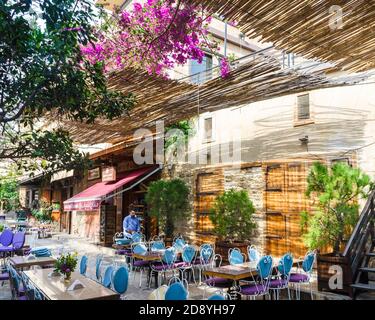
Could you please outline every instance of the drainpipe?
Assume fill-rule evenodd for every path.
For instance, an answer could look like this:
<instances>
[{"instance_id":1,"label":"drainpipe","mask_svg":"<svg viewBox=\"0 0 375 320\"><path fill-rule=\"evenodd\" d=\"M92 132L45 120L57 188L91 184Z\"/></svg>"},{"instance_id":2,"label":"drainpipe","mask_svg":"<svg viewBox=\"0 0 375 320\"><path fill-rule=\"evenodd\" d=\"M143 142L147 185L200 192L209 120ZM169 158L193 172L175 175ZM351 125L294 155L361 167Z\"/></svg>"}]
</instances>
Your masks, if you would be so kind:
<instances>
[{"instance_id":1,"label":"drainpipe","mask_svg":"<svg viewBox=\"0 0 375 320\"><path fill-rule=\"evenodd\" d=\"M225 30L224 34L225 32L224 39L224 56L227 57L227 43L228 27L228 22L229 21L225 20Z\"/></svg>"}]
</instances>

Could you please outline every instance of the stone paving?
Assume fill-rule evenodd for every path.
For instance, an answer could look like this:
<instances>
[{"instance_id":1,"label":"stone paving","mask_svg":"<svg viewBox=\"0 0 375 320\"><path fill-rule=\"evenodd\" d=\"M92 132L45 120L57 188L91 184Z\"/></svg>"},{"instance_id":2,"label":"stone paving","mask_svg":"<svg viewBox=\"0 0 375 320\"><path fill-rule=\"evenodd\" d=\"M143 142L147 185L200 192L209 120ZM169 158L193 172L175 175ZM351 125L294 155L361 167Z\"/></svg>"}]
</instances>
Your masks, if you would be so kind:
<instances>
[{"instance_id":1,"label":"stone paving","mask_svg":"<svg viewBox=\"0 0 375 320\"><path fill-rule=\"evenodd\" d=\"M49 247L54 255L62 248L67 251L77 251L80 258L84 254L88 256L88 263L87 276L94 279L95 277L95 261L98 254L103 255L103 259L102 272L104 272L105 267L110 264L124 264L125 262L123 257L115 255L115 249L102 247L91 243L85 239L80 238L65 234L60 233L55 235L51 238L43 239L37 239L35 243L31 243L32 241L30 236L26 236L26 244L37 246ZM142 281L142 287L139 289L139 272L130 272L130 281L126 297L130 300L147 300L153 289L153 282L151 286L151 289L147 288L146 277L145 273L143 274ZM192 283L189 287L189 299L195 300L199 300L203 299L203 294L206 297L213 293L215 289L209 288L205 293L205 286L198 286ZM348 299L347 297L333 294L317 292L316 282L315 280L313 286L314 298L315 300ZM0 288L0 300L11 299L10 289L8 280L7 282L6 280ZM310 299L310 295L309 288L306 288L305 294L301 291L301 297L303 298ZM372 299L367 297L364 299Z\"/></svg>"}]
</instances>

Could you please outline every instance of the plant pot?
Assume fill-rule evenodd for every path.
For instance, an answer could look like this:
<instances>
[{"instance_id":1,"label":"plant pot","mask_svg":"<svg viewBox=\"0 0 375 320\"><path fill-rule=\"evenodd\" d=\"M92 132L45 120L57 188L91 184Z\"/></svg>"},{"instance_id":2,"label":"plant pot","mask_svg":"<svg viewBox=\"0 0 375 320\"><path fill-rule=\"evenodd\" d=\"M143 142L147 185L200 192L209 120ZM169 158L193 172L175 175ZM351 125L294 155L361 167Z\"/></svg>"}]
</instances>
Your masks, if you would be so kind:
<instances>
[{"instance_id":1,"label":"plant pot","mask_svg":"<svg viewBox=\"0 0 375 320\"><path fill-rule=\"evenodd\" d=\"M228 263L228 253L231 248L238 248L243 253L247 256L247 248L249 244L245 242L235 242L221 241L217 241L215 245L215 254L219 254L222 256L223 262Z\"/></svg>"},{"instance_id":2,"label":"plant pot","mask_svg":"<svg viewBox=\"0 0 375 320\"><path fill-rule=\"evenodd\" d=\"M348 259L345 257L339 256L332 254L318 254L317 257L318 291L327 291L340 294L344 294L349 295L351 298L353 294L352 288L350 286L353 282L353 278L351 270ZM333 276L337 275L337 271L340 267L343 273L342 276L342 289L338 288L334 288L329 284L331 277L333 283L337 285L337 279L335 282Z\"/></svg>"}]
</instances>

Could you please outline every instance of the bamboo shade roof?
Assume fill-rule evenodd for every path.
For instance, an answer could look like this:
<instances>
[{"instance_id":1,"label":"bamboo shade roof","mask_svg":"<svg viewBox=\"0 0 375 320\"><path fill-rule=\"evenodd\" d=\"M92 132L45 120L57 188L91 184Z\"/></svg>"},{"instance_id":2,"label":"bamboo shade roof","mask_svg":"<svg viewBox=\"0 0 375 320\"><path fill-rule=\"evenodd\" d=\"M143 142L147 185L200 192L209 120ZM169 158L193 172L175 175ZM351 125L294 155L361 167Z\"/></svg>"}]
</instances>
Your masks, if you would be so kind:
<instances>
[{"instance_id":1,"label":"bamboo shade roof","mask_svg":"<svg viewBox=\"0 0 375 320\"><path fill-rule=\"evenodd\" d=\"M335 63L338 68L353 72L365 71L375 68L375 0L369 0L250 0L190 0L201 5L211 14L217 14L231 21L236 21L240 30L250 38L259 37L265 42L271 42L278 49L284 50L322 61ZM343 20L335 20L340 15ZM337 9L342 10L342 15Z\"/></svg>"},{"instance_id":2,"label":"bamboo shade roof","mask_svg":"<svg viewBox=\"0 0 375 320\"><path fill-rule=\"evenodd\" d=\"M229 78L223 79L219 76L214 77L210 80L198 86L187 82L154 77L147 74L130 70L124 70L113 75L109 81L111 89L126 92L133 92L137 97L138 103L128 114L118 119L110 121L106 120L99 120L94 124L89 124L74 122L64 119L59 119L59 125L68 130L75 141L81 144L95 144L104 142L115 143L126 140L131 140L135 131L139 128L155 129L155 122L163 119L166 127L179 121L192 118L200 113L238 106L275 97L321 88L336 86L363 80L362 76L354 77L351 81L333 80L325 75L324 70L311 71L301 68L289 69L283 69L277 59L263 51L238 60L233 66ZM216 74L214 69L211 74Z\"/></svg>"}]
</instances>

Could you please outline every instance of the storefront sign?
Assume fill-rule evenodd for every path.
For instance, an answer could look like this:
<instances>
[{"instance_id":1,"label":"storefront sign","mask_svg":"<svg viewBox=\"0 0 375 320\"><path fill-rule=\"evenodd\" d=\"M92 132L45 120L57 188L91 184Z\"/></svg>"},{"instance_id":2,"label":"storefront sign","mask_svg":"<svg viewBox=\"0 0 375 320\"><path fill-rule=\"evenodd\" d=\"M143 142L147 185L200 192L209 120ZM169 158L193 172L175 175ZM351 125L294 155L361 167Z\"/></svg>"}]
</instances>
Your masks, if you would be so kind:
<instances>
[{"instance_id":1,"label":"storefront sign","mask_svg":"<svg viewBox=\"0 0 375 320\"><path fill-rule=\"evenodd\" d=\"M115 181L116 179L116 167L112 166L108 167L103 167L102 170L102 182L108 182Z\"/></svg>"},{"instance_id":2,"label":"storefront sign","mask_svg":"<svg viewBox=\"0 0 375 320\"><path fill-rule=\"evenodd\" d=\"M117 171L118 173L123 172L130 171L128 170L134 169L138 166L133 162L135 161L121 161L123 162L119 162L117 166Z\"/></svg>"},{"instance_id":3,"label":"storefront sign","mask_svg":"<svg viewBox=\"0 0 375 320\"><path fill-rule=\"evenodd\" d=\"M88 181L95 180L95 179L99 179L100 177L100 167L95 168L90 170L88 170Z\"/></svg>"}]
</instances>

